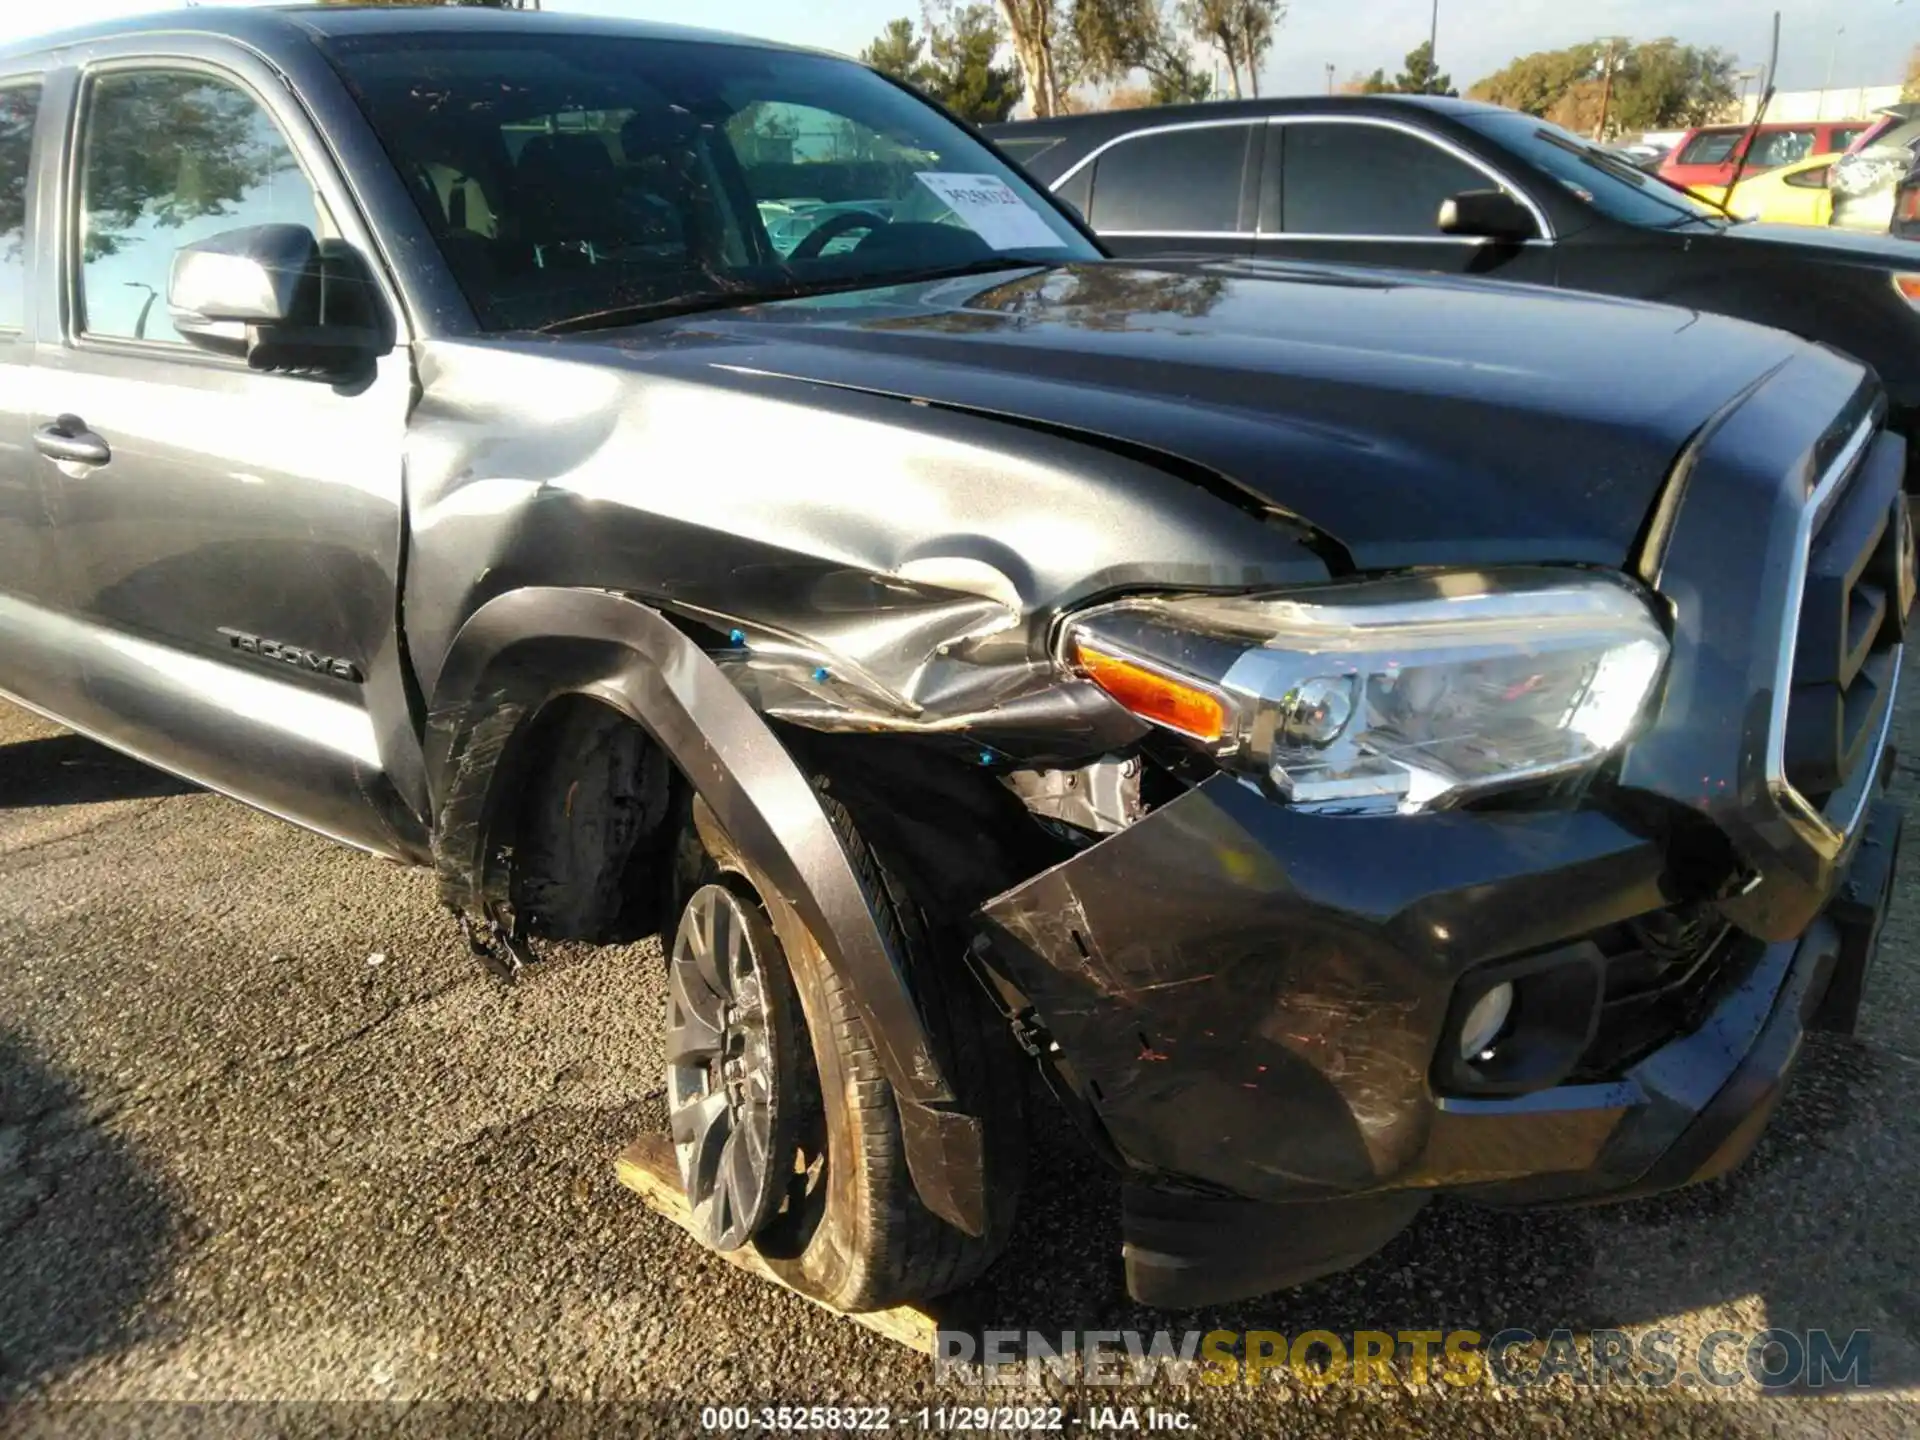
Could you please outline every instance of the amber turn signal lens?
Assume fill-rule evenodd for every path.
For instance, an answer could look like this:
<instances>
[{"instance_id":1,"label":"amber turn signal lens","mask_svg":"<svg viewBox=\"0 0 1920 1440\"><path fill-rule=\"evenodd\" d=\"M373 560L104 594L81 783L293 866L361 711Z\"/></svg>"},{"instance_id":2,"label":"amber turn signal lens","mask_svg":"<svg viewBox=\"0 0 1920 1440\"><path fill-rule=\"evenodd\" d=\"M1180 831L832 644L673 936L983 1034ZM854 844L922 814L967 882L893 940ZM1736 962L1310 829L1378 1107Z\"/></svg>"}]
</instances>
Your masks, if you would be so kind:
<instances>
[{"instance_id":1,"label":"amber turn signal lens","mask_svg":"<svg viewBox=\"0 0 1920 1440\"><path fill-rule=\"evenodd\" d=\"M1920 305L1920 273L1897 273L1892 276L1894 287L1909 303Z\"/></svg>"},{"instance_id":2,"label":"amber turn signal lens","mask_svg":"<svg viewBox=\"0 0 1920 1440\"><path fill-rule=\"evenodd\" d=\"M1204 689L1169 678L1134 662L1089 647L1084 641L1075 640L1073 650L1075 661L1088 678L1128 710L1142 718L1204 741L1218 741L1226 734L1227 718L1223 701Z\"/></svg>"}]
</instances>

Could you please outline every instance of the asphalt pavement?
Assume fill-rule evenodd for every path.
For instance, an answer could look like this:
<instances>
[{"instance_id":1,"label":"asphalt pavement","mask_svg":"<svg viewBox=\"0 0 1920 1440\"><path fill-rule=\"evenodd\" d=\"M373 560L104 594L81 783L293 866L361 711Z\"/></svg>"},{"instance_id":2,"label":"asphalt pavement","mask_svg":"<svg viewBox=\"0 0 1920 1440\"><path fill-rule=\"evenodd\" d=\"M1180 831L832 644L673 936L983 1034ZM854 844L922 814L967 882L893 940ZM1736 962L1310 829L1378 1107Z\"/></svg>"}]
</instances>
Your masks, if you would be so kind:
<instances>
[{"instance_id":1,"label":"asphalt pavement","mask_svg":"<svg viewBox=\"0 0 1920 1440\"><path fill-rule=\"evenodd\" d=\"M1184 1414L1191 1434L1735 1435L1912 1434L1920 1425L1920 891L1911 851L1857 1041L1817 1040L1757 1156L1728 1179L1673 1198L1600 1209L1512 1214L1438 1203L1382 1255L1354 1272L1258 1302L1169 1317L1130 1305L1119 1273L1116 1186L1056 1118L1037 1122L1034 1189L1011 1253L960 1306L975 1323L1020 1330L1441 1331L1672 1330L1685 1348L1711 1331L1871 1332L1871 1387L1824 1399L1709 1386L1529 1388L1396 1384L1091 1389L1048 1378L992 1391L710 1257L615 1182L611 1159L636 1133L662 1125L659 947L558 953L511 988L479 969L435 900L431 877L360 856L0 706L0 1402L0 1433L452 1432L700 1433L725 1405L780 1426L769 1405L888 1406L893 1429L962 1425L938 1406L1060 1404L1066 1432ZM1899 729L1920 758L1920 708L1907 701Z\"/></svg>"}]
</instances>

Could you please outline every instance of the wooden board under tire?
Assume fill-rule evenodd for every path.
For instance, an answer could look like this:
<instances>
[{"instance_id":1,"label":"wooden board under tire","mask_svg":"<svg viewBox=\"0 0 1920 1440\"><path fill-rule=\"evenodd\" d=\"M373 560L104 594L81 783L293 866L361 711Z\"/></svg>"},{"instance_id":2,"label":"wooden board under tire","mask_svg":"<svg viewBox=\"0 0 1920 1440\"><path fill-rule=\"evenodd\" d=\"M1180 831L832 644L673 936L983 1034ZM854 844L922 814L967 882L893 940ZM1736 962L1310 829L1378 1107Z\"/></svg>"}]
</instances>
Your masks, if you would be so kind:
<instances>
[{"instance_id":1,"label":"wooden board under tire","mask_svg":"<svg viewBox=\"0 0 1920 1440\"><path fill-rule=\"evenodd\" d=\"M639 1138L616 1159L616 1172L621 1183L638 1193L648 1207L691 1233L691 1218L669 1138L663 1133L650 1133ZM718 1252L721 1259L826 1309L925 1355L934 1355L936 1331L941 1327L932 1315L911 1305L873 1312L844 1312L804 1294L776 1276L749 1246L730 1252Z\"/></svg>"}]
</instances>

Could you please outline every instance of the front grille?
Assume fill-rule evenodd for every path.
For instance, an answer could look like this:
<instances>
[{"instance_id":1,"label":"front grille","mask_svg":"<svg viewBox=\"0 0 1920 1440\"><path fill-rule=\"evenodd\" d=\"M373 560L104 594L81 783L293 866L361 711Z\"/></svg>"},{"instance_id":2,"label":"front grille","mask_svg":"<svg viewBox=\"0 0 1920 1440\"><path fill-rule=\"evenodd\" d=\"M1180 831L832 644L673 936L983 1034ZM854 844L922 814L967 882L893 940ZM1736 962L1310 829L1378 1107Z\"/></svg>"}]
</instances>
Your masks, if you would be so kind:
<instances>
[{"instance_id":1,"label":"front grille","mask_svg":"<svg viewBox=\"0 0 1920 1440\"><path fill-rule=\"evenodd\" d=\"M1753 952L1710 905L1696 905L1650 914L1609 928L1591 937L1605 958L1602 1009L1596 1032L1569 1079L1577 1084L1617 1079L1626 1069L1677 1036L1697 1029L1716 1002L1741 979Z\"/></svg>"},{"instance_id":2,"label":"front grille","mask_svg":"<svg viewBox=\"0 0 1920 1440\"><path fill-rule=\"evenodd\" d=\"M1797 632L1783 747L1784 778L1811 807L1825 814L1861 767L1872 763L1893 692L1905 614L1912 600L1911 527L1895 452L1873 451L1828 494L1812 536ZM1827 814L1837 825L1848 817Z\"/></svg>"}]
</instances>

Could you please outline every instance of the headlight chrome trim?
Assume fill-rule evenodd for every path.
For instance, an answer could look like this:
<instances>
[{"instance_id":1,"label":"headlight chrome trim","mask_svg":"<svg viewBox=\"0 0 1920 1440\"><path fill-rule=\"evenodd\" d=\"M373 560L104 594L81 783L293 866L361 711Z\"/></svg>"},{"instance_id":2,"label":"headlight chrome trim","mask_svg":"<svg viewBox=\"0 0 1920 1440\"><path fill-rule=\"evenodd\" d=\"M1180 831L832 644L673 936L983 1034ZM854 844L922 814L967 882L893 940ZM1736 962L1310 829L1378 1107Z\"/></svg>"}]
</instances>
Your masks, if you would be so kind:
<instances>
[{"instance_id":1,"label":"headlight chrome trim","mask_svg":"<svg viewBox=\"0 0 1920 1440\"><path fill-rule=\"evenodd\" d=\"M1283 799L1308 808L1413 811L1446 808L1489 793L1594 770L1629 741L1654 706L1671 652L1662 606L1630 575L1570 567L1538 566L1422 572L1250 595L1143 595L1107 602L1069 616L1059 632L1058 658L1071 669L1077 645L1113 653L1229 701L1231 733L1206 747L1220 762L1253 773Z\"/></svg>"}]
</instances>

